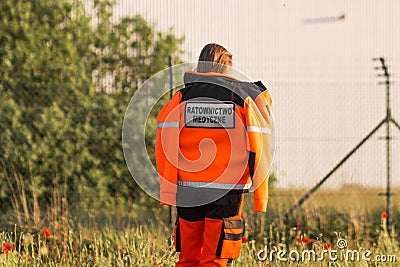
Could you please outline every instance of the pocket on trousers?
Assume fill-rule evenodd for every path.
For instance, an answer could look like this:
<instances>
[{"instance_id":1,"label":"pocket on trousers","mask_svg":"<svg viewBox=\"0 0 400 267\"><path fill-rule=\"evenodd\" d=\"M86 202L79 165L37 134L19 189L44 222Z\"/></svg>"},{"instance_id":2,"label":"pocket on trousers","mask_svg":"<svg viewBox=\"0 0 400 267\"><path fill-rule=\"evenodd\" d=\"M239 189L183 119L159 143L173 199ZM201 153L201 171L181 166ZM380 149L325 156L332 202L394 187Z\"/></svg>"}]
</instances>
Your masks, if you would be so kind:
<instances>
[{"instance_id":1,"label":"pocket on trousers","mask_svg":"<svg viewBox=\"0 0 400 267\"><path fill-rule=\"evenodd\" d=\"M181 241L180 230L179 217L176 221L174 228L174 245L176 252L181 252Z\"/></svg>"},{"instance_id":2,"label":"pocket on trousers","mask_svg":"<svg viewBox=\"0 0 400 267\"><path fill-rule=\"evenodd\" d=\"M220 237L219 242L217 247L216 256L220 258L238 258L240 255L244 226L242 220L235 219L231 219L227 218L228 219L223 219L223 224Z\"/></svg>"}]
</instances>

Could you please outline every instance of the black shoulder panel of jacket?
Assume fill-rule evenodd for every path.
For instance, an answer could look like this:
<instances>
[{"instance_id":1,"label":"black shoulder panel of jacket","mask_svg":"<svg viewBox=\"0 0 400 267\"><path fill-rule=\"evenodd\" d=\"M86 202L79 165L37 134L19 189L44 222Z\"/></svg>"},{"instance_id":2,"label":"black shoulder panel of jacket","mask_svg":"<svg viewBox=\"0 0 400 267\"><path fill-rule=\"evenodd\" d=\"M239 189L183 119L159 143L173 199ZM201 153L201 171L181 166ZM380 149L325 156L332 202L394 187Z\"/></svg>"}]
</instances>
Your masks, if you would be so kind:
<instances>
[{"instance_id":1,"label":"black shoulder panel of jacket","mask_svg":"<svg viewBox=\"0 0 400 267\"><path fill-rule=\"evenodd\" d=\"M267 91L267 89L265 85L263 84L261 80L259 81L254 82L254 84L255 84L259 87L262 92Z\"/></svg>"},{"instance_id":2,"label":"black shoulder panel of jacket","mask_svg":"<svg viewBox=\"0 0 400 267\"><path fill-rule=\"evenodd\" d=\"M242 82L226 76L199 75L194 73L185 73L184 78L185 88L180 90L182 97L181 101L186 101L192 99L202 100L213 99L220 101L231 101L237 105L243 107L244 105L244 100L248 97L255 98L266 89L264 85L260 81L255 83L249 82Z\"/></svg>"},{"instance_id":3,"label":"black shoulder panel of jacket","mask_svg":"<svg viewBox=\"0 0 400 267\"><path fill-rule=\"evenodd\" d=\"M242 95L246 95L250 97L254 100L256 99L258 95L259 95L266 90L266 88L262 83L261 81L256 81L258 82L238 82L238 85L239 89L242 93Z\"/></svg>"}]
</instances>

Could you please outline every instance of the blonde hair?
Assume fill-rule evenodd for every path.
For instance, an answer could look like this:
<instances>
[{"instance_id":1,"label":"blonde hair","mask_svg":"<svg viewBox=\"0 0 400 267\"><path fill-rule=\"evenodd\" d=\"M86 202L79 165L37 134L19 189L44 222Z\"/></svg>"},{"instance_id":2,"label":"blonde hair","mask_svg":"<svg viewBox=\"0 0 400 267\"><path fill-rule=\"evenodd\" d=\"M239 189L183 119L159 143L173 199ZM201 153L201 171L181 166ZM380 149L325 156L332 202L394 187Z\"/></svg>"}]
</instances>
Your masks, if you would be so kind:
<instances>
[{"instance_id":1,"label":"blonde hair","mask_svg":"<svg viewBox=\"0 0 400 267\"><path fill-rule=\"evenodd\" d=\"M219 73L224 74L228 71L228 67L232 67L232 54L229 52L222 46L215 43L210 43L205 46L202 50L199 57L197 68L197 72L215 72Z\"/></svg>"}]
</instances>

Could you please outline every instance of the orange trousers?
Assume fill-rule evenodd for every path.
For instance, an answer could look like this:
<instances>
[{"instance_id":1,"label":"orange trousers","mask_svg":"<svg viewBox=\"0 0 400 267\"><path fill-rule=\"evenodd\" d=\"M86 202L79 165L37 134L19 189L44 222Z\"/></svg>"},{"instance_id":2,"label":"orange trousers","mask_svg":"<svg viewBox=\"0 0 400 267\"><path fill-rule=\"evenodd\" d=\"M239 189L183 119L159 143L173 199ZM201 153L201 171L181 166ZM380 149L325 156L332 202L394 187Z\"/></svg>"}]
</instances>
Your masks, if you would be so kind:
<instances>
[{"instance_id":1,"label":"orange trousers","mask_svg":"<svg viewBox=\"0 0 400 267\"><path fill-rule=\"evenodd\" d=\"M174 242L176 250L180 253L179 260L176 264L177 267L196 267L200 266L204 267L213 266L229 266L233 259L240 257L240 252L244 227L242 220L243 193L231 192L218 200L202 206L194 207L177 207L178 218L174 230Z\"/></svg>"}]
</instances>

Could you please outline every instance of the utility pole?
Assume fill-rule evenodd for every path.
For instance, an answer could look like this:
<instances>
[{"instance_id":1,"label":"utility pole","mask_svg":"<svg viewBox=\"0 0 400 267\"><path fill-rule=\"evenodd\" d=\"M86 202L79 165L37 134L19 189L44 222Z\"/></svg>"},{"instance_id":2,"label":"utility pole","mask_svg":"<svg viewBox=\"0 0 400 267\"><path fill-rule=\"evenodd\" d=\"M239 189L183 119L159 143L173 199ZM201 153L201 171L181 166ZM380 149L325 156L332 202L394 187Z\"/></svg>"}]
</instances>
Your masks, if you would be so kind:
<instances>
[{"instance_id":1,"label":"utility pole","mask_svg":"<svg viewBox=\"0 0 400 267\"><path fill-rule=\"evenodd\" d=\"M389 216L387 219L387 224L388 230L390 225L391 216L391 138L390 123L392 120L391 114L390 83L390 75L388 71L388 67L386 65L385 58L381 57L379 58L375 58L372 60L381 62L381 67L375 67L376 70L381 70L384 72L378 74L378 77L384 77L385 81L378 82L379 85L385 85L386 91L386 150L386 172L387 176L386 193L386 208L386 212Z\"/></svg>"},{"instance_id":2,"label":"utility pole","mask_svg":"<svg viewBox=\"0 0 400 267\"><path fill-rule=\"evenodd\" d=\"M284 217L286 221L290 218L288 217L307 200L311 197L312 194L316 191L348 160L351 156L357 152L360 147L365 143L378 131L380 127L386 124L386 168L387 172L386 179L386 193L380 195L386 195L386 212L389 216L387 220L387 225L389 230L391 215L391 177L391 138L390 123L393 123L398 129L400 132L400 124L392 117L391 112L390 89L390 76L386 62L382 56L378 58L373 58L374 61L379 61L382 65L379 67L375 67L376 70L383 70L383 73L378 74L378 77L384 77L385 81L377 83L380 85L386 85L386 117L379 122L364 138L339 161L323 178L300 199L296 204L291 207Z\"/></svg>"}]
</instances>

